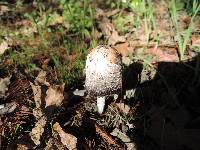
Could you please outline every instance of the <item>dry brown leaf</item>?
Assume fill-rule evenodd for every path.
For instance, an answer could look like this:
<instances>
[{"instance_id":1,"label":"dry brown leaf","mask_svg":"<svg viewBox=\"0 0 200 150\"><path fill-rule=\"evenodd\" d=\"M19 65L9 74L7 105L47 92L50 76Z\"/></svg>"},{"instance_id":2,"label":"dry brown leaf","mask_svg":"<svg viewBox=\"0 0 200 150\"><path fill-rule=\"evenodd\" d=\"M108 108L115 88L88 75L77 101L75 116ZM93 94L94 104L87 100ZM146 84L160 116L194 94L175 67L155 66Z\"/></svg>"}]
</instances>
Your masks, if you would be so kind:
<instances>
[{"instance_id":1,"label":"dry brown leaf","mask_svg":"<svg viewBox=\"0 0 200 150\"><path fill-rule=\"evenodd\" d=\"M40 145L40 140L42 135L44 131L44 128L46 124L46 120L47 120L45 116L42 116L35 125L35 126L32 130L29 135L30 135L31 138L36 145Z\"/></svg>"},{"instance_id":2,"label":"dry brown leaf","mask_svg":"<svg viewBox=\"0 0 200 150\"><path fill-rule=\"evenodd\" d=\"M24 26L20 28L21 35L22 34L28 36L32 35L33 33L37 33L37 28L36 27L28 26Z\"/></svg>"},{"instance_id":3,"label":"dry brown leaf","mask_svg":"<svg viewBox=\"0 0 200 150\"><path fill-rule=\"evenodd\" d=\"M45 148L43 149L46 150L53 150L51 149L55 150L53 149L65 150L66 148L61 142L60 140L59 142L59 135L55 135L54 133L54 137L49 139L47 143Z\"/></svg>"},{"instance_id":4,"label":"dry brown leaf","mask_svg":"<svg viewBox=\"0 0 200 150\"><path fill-rule=\"evenodd\" d=\"M16 150L28 150L29 148L25 145L21 144L17 144L17 146Z\"/></svg>"},{"instance_id":5,"label":"dry brown leaf","mask_svg":"<svg viewBox=\"0 0 200 150\"><path fill-rule=\"evenodd\" d=\"M171 49L169 48L165 50L160 48L150 48L148 49L147 50L147 54L151 54L155 56L156 56L156 57L158 60L158 62L178 62L179 60L179 58L177 52L175 48L171 48Z\"/></svg>"},{"instance_id":6,"label":"dry brown leaf","mask_svg":"<svg viewBox=\"0 0 200 150\"><path fill-rule=\"evenodd\" d=\"M111 17L115 15L119 12L120 12L120 9L116 9L109 11L105 12L103 9L97 8L96 7L95 19L99 20L99 18L103 17L107 17L107 18Z\"/></svg>"},{"instance_id":7,"label":"dry brown leaf","mask_svg":"<svg viewBox=\"0 0 200 150\"><path fill-rule=\"evenodd\" d=\"M109 19L104 17L100 23L99 21L99 27L103 33L109 37L110 35L111 37L111 34L114 28L115 27L111 24Z\"/></svg>"},{"instance_id":8,"label":"dry brown leaf","mask_svg":"<svg viewBox=\"0 0 200 150\"><path fill-rule=\"evenodd\" d=\"M10 84L10 78L12 77L8 77L4 78L0 78L0 98L5 97L5 94L8 89L8 85Z\"/></svg>"},{"instance_id":9,"label":"dry brown leaf","mask_svg":"<svg viewBox=\"0 0 200 150\"><path fill-rule=\"evenodd\" d=\"M3 41L0 45L0 55L2 55L9 47L7 42L5 41Z\"/></svg>"},{"instance_id":10,"label":"dry brown leaf","mask_svg":"<svg viewBox=\"0 0 200 150\"><path fill-rule=\"evenodd\" d=\"M18 26L29 26L29 27L33 25L32 21L28 19L21 19L23 20L16 21L15 25Z\"/></svg>"},{"instance_id":11,"label":"dry brown leaf","mask_svg":"<svg viewBox=\"0 0 200 150\"><path fill-rule=\"evenodd\" d=\"M70 24L64 20L63 16L58 15L60 14L55 13L51 15L52 20L51 18L50 23L51 26L55 26L59 24L62 24L66 29L67 31L70 27Z\"/></svg>"},{"instance_id":12,"label":"dry brown leaf","mask_svg":"<svg viewBox=\"0 0 200 150\"><path fill-rule=\"evenodd\" d=\"M63 16L62 16L58 14L55 13L50 16L53 18L50 22L50 25L55 26L53 25L61 24L65 21L64 20Z\"/></svg>"},{"instance_id":13,"label":"dry brown leaf","mask_svg":"<svg viewBox=\"0 0 200 150\"><path fill-rule=\"evenodd\" d=\"M118 43L125 42L126 40L124 36L119 36L118 32L115 30L113 30L111 35L108 40L108 45L114 45Z\"/></svg>"},{"instance_id":14,"label":"dry brown leaf","mask_svg":"<svg viewBox=\"0 0 200 150\"><path fill-rule=\"evenodd\" d=\"M38 120L43 116L43 114L41 108L37 108L33 109L33 114L37 121Z\"/></svg>"},{"instance_id":15,"label":"dry brown leaf","mask_svg":"<svg viewBox=\"0 0 200 150\"><path fill-rule=\"evenodd\" d=\"M45 98L46 106L44 107L53 106L51 105L59 106L61 105L64 98L64 84L60 85L58 85L50 87L49 88L46 93L47 96Z\"/></svg>"},{"instance_id":16,"label":"dry brown leaf","mask_svg":"<svg viewBox=\"0 0 200 150\"><path fill-rule=\"evenodd\" d=\"M66 146L69 150L73 150L76 149L77 139L76 137L63 131L63 130L57 121L53 126L54 131L56 131L59 135L61 139L62 144Z\"/></svg>"},{"instance_id":17,"label":"dry brown leaf","mask_svg":"<svg viewBox=\"0 0 200 150\"><path fill-rule=\"evenodd\" d=\"M114 45L118 43L125 42L126 40L124 36L119 36L118 32L115 30L114 26L110 21L108 18L104 17L103 18L100 22L99 20L99 27L103 33L107 36L108 40L108 45Z\"/></svg>"},{"instance_id":18,"label":"dry brown leaf","mask_svg":"<svg viewBox=\"0 0 200 150\"><path fill-rule=\"evenodd\" d=\"M121 55L127 57L125 56L129 56L130 53L129 48L129 43L127 42L123 43L120 43L115 45L114 47Z\"/></svg>"},{"instance_id":19,"label":"dry brown leaf","mask_svg":"<svg viewBox=\"0 0 200 150\"><path fill-rule=\"evenodd\" d=\"M123 141L126 145L127 146L127 150L137 150L135 143L133 143L129 137L121 131L119 129L115 128L112 132L111 135L117 137Z\"/></svg>"},{"instance_id":20,"label":"dry brown leaf","mask_svg":"<svg viewBox=\"0 0 200 150\"><path fill-rule=\"evenodd\" d=\"M3 105L0 105L1 106L0 111L0 115L1 115L13 112L17 107L17 103L15 102L10 102L12 103L7 103Z\"/></svg>"},{"instance_id":21,"label":"dry brown leaf","mask_svg":"<svg viewBox=\"0 0 200 150\"><path fill-rule=\"evenodd\" d=\"M109 11L104 14L108 17L108 18L115 15L120 12L120 9L116 9Z\"/></svg>"},{"instance_id":22,"label":"dry brown leaf","mask_svg":"<svg viewBox=\"0 0 200 150\"><path fill-rule=\"evenodd\" d=\"M41 70L35 80L35 84L38 85L39 84L43 84L47 86L51 86L50 85L46 80L46 71Z\"/></svg>"},{"instance_id":23,"label":"dry brown leaf","mask_svg":"<svg viewBox=\"0 0 200 150\"><path fill-rule=\"evenodd\" d=\"M191 47L200 47L200 35L194 35L192 36L191 37Z\"/></svg>"},{"instance_id":24,"label":"dry brown leaf","mask_svg":"<svg viewBox=\"0 0 200 150\"><path fill-rule=\"evenodd\" d=\"M116 104L122 113L123 111L124 114L128 114L130 110L130 107L127 105L123 103L116 103Z\"/></svg>"},{"instance_id":25,"label":"dry brown leaf","mask_svg":"<svg viewBox=\"0 0 200 150\"><path fill-rule=\"evenodd\" d=\"M36 108L40 108L41 104L41 86L35 85L32 83L30 83L31 86L33 91L35 104L36 104Z\"/></svg>"},{"instance_id":26,"label":"dry brown leaf","mask_svg":"<svg viewBox=\"0 0 200 150\"><path fill-rule=\"evenodd\" d=\"M2 15L10 10L8 6L4 5L1 4L0 7L0 15Z\"/></svg>"}]
</instances>

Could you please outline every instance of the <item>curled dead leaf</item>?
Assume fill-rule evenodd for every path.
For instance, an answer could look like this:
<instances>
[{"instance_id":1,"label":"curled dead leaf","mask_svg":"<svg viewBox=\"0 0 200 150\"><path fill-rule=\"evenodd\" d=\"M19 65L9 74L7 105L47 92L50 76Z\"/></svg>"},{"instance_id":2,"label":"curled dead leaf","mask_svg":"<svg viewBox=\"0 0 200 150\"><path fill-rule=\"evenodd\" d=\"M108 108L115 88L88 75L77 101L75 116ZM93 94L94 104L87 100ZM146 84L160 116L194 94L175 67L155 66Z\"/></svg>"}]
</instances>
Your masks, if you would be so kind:
<instances>
[{"instance_id":1,"label":"curled dead leaf","mask_svg":"<svg viewBox=\"0 0 200 150\"><path fill-rule=\"evenodd\" d=\"M76 149L77 139L76 137L63 131L63 130L57 121L53 126L54 131L56 131L59 135L61 139L62 144L66 146L69 150L73 150Z\"/></svg>"},{"instance_id":2,"label":"curled dead leaf","mask_svg":"<svg viewBox=\"0 0 200 150\"><path fill-rule=\"evenodd\" d=\"M129 47L129 43L127 42L123 42L125 43L120 43L115 45L114 47L121 55L127 57L125 56L129 56L130 52Z\"/></svg>"},{"instance_id":3,"label":"curled dead leaf","mask_svg":"<svg viewBox=\"0 0 200 150\"><path fill-rule=\"evenodd\" d=\"M114 26L110 21L108 18L104 17L103 18L100 22L99 20L99 27L104 34L105 34L108 39L108 45L116 45L114 44L125 42L126 40L124 36L120 36L116 30L115 30Z\"/></svg>"},{"instance_id":4,"label":"curled dead leaf","mask_svg":"<svg viewBox=\"0 0 200 150\"><path fill-rule=\"evenodd\" d=\"M45 99L46 104L45 107L56 105L54 106L60 106L62 104L64 97L64 84L60 85L58 85L50 87L49 88L46 93L47 97L46 95Z\"/></svg>"},{"instance_id":5,"label":"curled dead leaf","mask_svg":"<svg viewBox=\"0 0 200 150\"><path fill-rule=\"evenodd\" d=\"M47 75L46 71L41 70L35 80L35 84L38 85L39 84L43 84L47 86L51 86L50 85L46 80L46 73Z\"/></svg>"}]
</instances>

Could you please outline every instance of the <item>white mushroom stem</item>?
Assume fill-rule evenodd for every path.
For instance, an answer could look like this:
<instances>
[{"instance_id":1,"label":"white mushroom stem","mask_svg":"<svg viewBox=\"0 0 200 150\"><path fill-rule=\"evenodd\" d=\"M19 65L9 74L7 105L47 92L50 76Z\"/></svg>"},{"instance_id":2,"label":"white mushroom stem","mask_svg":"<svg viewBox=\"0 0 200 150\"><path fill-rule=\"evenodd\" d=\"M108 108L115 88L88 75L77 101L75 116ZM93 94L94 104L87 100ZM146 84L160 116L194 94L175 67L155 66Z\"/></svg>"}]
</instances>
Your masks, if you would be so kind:
<instances>
[{"instance_id":1,"label":"white mushroom stem","mask_svg":"<svg viewBox=\"0 0 200 150\"><path fill-rule=\"evenodd\" d=\"M101 97L97 97L97 107L99 114L102 114L104 110L105 102L105 96Z\"/></svg>"}]
</instances>

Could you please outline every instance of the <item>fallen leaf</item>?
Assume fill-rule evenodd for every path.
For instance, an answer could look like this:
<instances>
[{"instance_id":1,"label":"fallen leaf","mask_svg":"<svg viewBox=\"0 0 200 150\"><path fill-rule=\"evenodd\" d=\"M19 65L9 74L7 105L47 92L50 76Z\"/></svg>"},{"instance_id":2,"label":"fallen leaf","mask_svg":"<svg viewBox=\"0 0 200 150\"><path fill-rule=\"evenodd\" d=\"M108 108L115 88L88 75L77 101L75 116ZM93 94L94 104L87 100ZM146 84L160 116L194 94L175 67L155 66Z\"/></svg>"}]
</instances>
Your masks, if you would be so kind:
<instances>
[{"instance_id":1,"label":"fallen leaf","mask_svg":"<svg viewBox=\"0 0 200 150\"><path fill-rule=\"evenodd\" d=\"M37 28L31 25L29 26L24 26L20 28L20 33L26 36L29 36L33 34L33 33L37 33Z\"/></svg>"},{"instance_id":2,"label":"fallen leaf","mask_svg":"<svg viewBox=\"0 0 200 150\"><path fill-rule=\"evenodd\" d=\"M17 144L17 146L16 150L28 150L29 148L25 145L21 144Z\"/></svg>"},{"instance_id":3,"label":"fallen leaf","mask_svg":"<svg viewBox=\"0 0 200 150\"><path fill-rule=\"evenodd\" d=\"M125 42L126 40L124 36L119 36L118 32L115 30L113 30L111 35L108 40L108 45L114 45L118 43Z\"/></svg>"},{"instance_id":4,"label":"fallen leaf","mask_svg":"<svg viewBox=\"0 0 200 150\"><path fill-rule=\"evenodd\" d=\"M41 108L34 108L33 110L33 114L37 121L38 120L44 115L42 112Z\"/></svg>"},{"instance_id":5,"label":"fallen leaf","mask_svg":"<svg viewBox=\"0 0 200 150\"><path fill-rule=\"evenodd\" d=\"M127 66L128 66L133 63L133 60L129 57L122 57L122 63L126 65Z\"/></svg>"},{"instance_id":6,"label":"fallen leaf","mask_svg":"<svg viewBox=\"0 0 200 150\"><path fill-rule=\"evenodd\" d=\"M115 128L110 134L113 136L117 137L123 141L126 145L127 146L127 150L137 150L135 143L133 143L129 137L121 131L119 129Z\"/></svg>"},{"instance_id":7,"label":"fallen leaf","mask_svg":"<svg viewBox=\"0 0 200 150\"><path fill-rule=\"evenodd\" d=\"M100 22L99 20L99 27L101 30L106 36L108 40L108 45L114 45L118 43L125 42L126 40L124 36L120 36L116 30L115 30L114 26L110 21L108 18L104 17L103 18Z\"/></svg>"},{"instance_id":8,"label":"fallen leaf","mask_svg":"<svg viewBox=\"0 0 200 150\"><path fill-rule=\"evenodd\" d=\"M49 58L45 59L42 63L42 69L47 70L49 65L50 59L51 58Z\"/></svg>"},{"instance_id":9,"label":"fallen leaf","mask_svg":"<svg viewBox=\"0 0 200 150\"><path fill-rule=\"evenodd\" d=\"M52 150L57 149L63 150L66 149L64 145L59 141L59 135L56 136L54 133L54 137L49 139L47 143L45 148L43 149L46 150L51 150L54 149Z\"/></svg>"},{"instance_id":10,"label":"fallen leaf","mask_svg":"<svg viewBox=\"0 0 200 150\"><path fill-rule=\"evenodd\" d=\"M63 131L63 130L57 121L53 126L54 131L55 131L59 134L62 144L66 146L69 150L73 150L76 149L77 139L76 137Z\"/></svg>"},{"instance_id":11,"label":"fallen leaf","mask_svg":"<svg viewBox=\"0 0 200 150\"><path fill-rule=\"evenodd\" d=\"M35 80L35 83L36 85L43 84L47 86L51 86L50 85L46 80L46 71L41 70Z\"/></svg>"},{"instance_id":12,"label":"fallen leaf","mask_svg":"<svg viewBox=\"0 0 200 150\"><path fill-rule=\"evenodd\" d=\"M5 78L0 78L0 98L6 97L5 96L5 94L8 89L8 85L10 84L10 78L12 77L7 77Z\"/></svg>"},{"instance_id":13,"label":"fallen leaf","mask_svg":"<svg viewBox=\"0 0 200 150\"><path fill-rule=\"evenodd\" d=\"M157 48L148 48L146 52L147 54L151 54L155 56L156 56L158 62L178 62L179 60L178 54L175 48L170 48L163 50L165 49Z\"/></svg>"},{"instance_id":14,"label":"fallen leaf","mask_svg":"<svg viewBox=\"0 0 200 150\"><path fill-rule=\"evenodd\" d=\"M53 106L51 105L59 106L61 105L64 98L64 84L60 85L58 85L50 87L49 88L46 93L47 96L45 98L46 106L44 107Z\"/></svg>"},{"instance_id":15,"label":"fallen leaf","mask_svg":"<svg viewBox=\"0 0 200 150\"><path fill-rule=\"evenodd\" d=\"M0 45L0 55L2 55L9 47L7 42L5 41L3 41Z\"/></svg>"},{"instance_id":16,"label":"fallen leaf","mask_svg":"<svg viewBox=\"0 0 200 150\"><path fill-rule=\"evenodd\" d=\"M108 18L113 16L120 12L120 9L116 9L109 11L104 14L108 17Z\"/></svg>"},{"instance_id":17,"label":"fallen leaf","mask_svg":"<svg viewBox=\"0 0 200 150\"><path fill-rule=\"evenodd\" d=\"M60 15L56 13L52 14L49 16L53 19L50 21L50 25L55 26L53 25L61 24L65 21L64 20L63 16Z\"/></svg>"},{"instance_id":18,"label":"fallen leaf","mask_svg":"<svg viewBox=\"0 0 200 150\"><path fill-rule=\"evenodd\" d=\"M107 17L108 18L113 16L120 12L120 9L116 9L109 11L105 12L103 9L97 8L96 8L95 19L99 19L101 17Z\"/></svg>"},{"instance_id":19,"label":"fallen leaf","mask_svg":"<svg viewBox=\"0 0 200 150\"><path fill-rule=\"evenodd\" d=\"M17 107L17 103L15 102L10 102L12 103L7 103L3 105L3 108L1 104L0 107L1 105L0 111L0 115L1 115L13 112Z\"/></svg>"},{"instance_id":20,"label":"fallen leaf","mask_svg":"<svg viewBox=\"0 0 200 150\"><path fill-rule=\"evenodd\" d=\"M29 135L30 135L31 138L36 145L40 145L40 140L42 135L44 131L44 128L46 124L46 120L47 120L45 116L42 116L35 125L35 126L32 130Z\"/></svg>"},{"instance_id":21,"label":"fallen leaf","mask_svg":"<svg viewBox=\"0 0 200 150\"><path fill-rule=\"evenodd\" d=\"M105 14L104 10L100 9L101 8L96 8L96 12L94 17L96 18L94 19L98 19L104 16L105 16Z\"/></svg>"},{"instance_id":22,"label":"fallen leaf","mask_svg":"<svg viewBox=\"0 0 200 150\"><path fill-rule=\"evenodd\" d=\"M10 10L8 6L4 5L1 4L0 7L0 16L9 11Z\"/></svg>"},{"instance_id":23,"label":"fallen leaf","mask_svg":"<svg viewBox=\"0 0 200 150\"><path fill-rule=\"evenodd\" d=\"M23 20L16 21L15 25L18 26L29 26L29 27L33 25L33 22L31 20L27 19L21 19Z\"/></svg>"},{"instance_id":24,"label":"fallen leaf","mask_svg":"<svg viewBox=\"0 0 200 150\"><path fill-rule=\"evenodd\" d=\"M200 47L200 36L198 35L195 35L191 36L191 47Z\"/></svg>"},{"instance_id":25,"label":"fallen leaf","mask_svg":"<svg viewBox=\"0 0 200 150\"><path fill-rule=\"evenodd\" d=\"M116 104L122 113L123 111L124 114L128 114L130 110L130 107L127 105L123 103L116 103Z\"/></svg>"},{"instance_id":26,"label":"fallen leaf","mask_svg":"<svg viewBox=\"0 0 200 150\"><path fill-rule=\"evenodd\" d=\"M31 86L33 91L35 104L36 104L36 108L40 108L41 104L41 86L37 85L32 84L34 83L30 83Z\"/></svg>"},{"instance_id":27,"label":"fallen leaf","mask_svg":"<svg viewBox=\"0 0 200 150\"><path fill-rule=\"evenodd\" d=\"M129 56L130 52L129 51L129 43L127 42L123 42L125 43L121 43L114 45L116 46L113 46L121 55L127 57L125 56Z\"/></svg>"}]
</instances>

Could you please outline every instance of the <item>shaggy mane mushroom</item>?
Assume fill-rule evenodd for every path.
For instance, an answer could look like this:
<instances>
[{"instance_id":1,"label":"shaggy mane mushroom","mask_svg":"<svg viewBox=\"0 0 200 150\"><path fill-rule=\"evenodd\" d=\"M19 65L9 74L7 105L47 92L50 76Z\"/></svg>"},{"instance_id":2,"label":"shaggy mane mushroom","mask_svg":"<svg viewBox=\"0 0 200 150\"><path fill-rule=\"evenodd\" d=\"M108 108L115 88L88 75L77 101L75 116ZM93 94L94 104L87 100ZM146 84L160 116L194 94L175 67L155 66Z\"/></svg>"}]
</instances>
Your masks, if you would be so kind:
<instances>
[{"instance_id":1,"label":"shaggy mane mushroom","mask_svg":"<svg viewBox=\"0 0 200 150\"><path fill-rule=\"evenodd\" d=\"M116 94L121 90L122 86L122 63L120 54L114 49L108 46L106 46L100 45L102 46L98 46L90 51L91 52L87 55L86 66L86 75L85 86L87 91L89 95L97 97L97 106L99 114L103 113L104 109L105 102L106 96Z\"/></svg>"}]
</instances>

